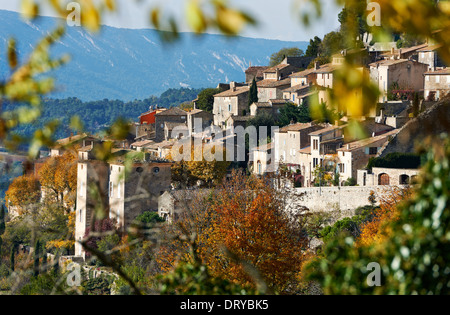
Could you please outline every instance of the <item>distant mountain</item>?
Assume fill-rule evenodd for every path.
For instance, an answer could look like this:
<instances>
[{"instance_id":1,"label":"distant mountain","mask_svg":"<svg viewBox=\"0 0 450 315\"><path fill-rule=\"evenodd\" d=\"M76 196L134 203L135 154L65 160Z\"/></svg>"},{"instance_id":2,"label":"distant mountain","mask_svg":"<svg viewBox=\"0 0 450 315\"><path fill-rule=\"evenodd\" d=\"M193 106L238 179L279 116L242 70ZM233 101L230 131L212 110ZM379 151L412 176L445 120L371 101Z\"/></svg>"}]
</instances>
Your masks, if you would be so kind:
<instances>
[{"instance_id":1,"label":"distant mountain","mask_svg":"<svg viewBox=\"0 0 450 315\"><path fill-rule=\"evenodd\" d=\"M58 92L51 95L52 98L76 97L84 101L99 100L107 98L128 101L147 98L153 95L159 95L170 88L188 87L193 88L215 87L219 83L234 81L241 82L245 80L244 70L250 65L267 65L271 54L285 47L298 47L306 51L307 42L290 42L274 40L246 38L242 37L230 38L219 35L205 35L198 37L191 33L182 33L180 41L173 44L163 44L160 40L157 31L149 29L122 29L104 26L99 34L92 34L79 27L68 27L64 38L52 48L52 56L57 57L69 52L72 58L71 62L54 73L58 87ZM4 58L8 39L14 37L18 42L18 50L21 58L25 58L41 37L55 28L59 20L55 18L42 17L32 22L23 20L18 13L0 10L0 53L0 80L6 76L8 68Z\"/></svg>"}]
</instances>

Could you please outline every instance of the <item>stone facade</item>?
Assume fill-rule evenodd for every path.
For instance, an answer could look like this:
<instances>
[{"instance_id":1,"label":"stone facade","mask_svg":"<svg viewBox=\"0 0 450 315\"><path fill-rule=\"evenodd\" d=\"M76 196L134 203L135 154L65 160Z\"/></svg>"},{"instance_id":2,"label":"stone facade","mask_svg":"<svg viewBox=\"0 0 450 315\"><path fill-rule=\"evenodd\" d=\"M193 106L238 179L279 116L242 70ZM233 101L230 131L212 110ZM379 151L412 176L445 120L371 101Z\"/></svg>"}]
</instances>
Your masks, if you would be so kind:
<instances>
[{"instance_id":1,"label":"stone facade","mask_svg":"<svg viewBox=\"0 0 450 315\"><path fill-rule=\"evenodd\" d=\"M99 202L105 201L102 207L106 211L109 205L106 201L108 200L108 191L109 169L108 164L99 161L87 160L80 160L78 164L77 175L77 193L76 212L75 235L75 256L83 256L83 248L78 242L84 238L86 230L90 226L94 210ZM95 197L90 193L90 187L96 187L98 192L99 196ZM105 215L109 215L109 213L105 213Z\"/></svg>"},{"instance_id":2,"label":"stone facade","mask_svg":"<svg viewBox=\"0 0 450 315\"><path fill-rule=\"evenodd\" d=\"M377 204L384 196L388 196L395 190L399 188L395 186L364 187L354 186L346 186L344 187L321 187L299 188L291 189L292 193L290 198L292 199L291 208L300 208L305 207L314 212L327 212L342 211L345 215L350 216L354 215L354 211L359 207L362 207L370 204L368 198L373 190Z\"/></svg>"},{"instance_id":3,"label":"stone facade","mask_svg":"<svg viewBox=\"0 0 450 315\"><path fill-rule=\"evenodd\" d=\"M158 142L163 141L165 137L165 123L187 124L187 117L188 113L178 108L171 108L171 109L164 111L155 114L155 141Z\"/></svg>"},{"instance_id":4,"label":"stone facade","mask_svg":"<svg viewBox=\"0 0 450 315\"><path fill-rule=\"evenodd\" d=\"M146 211L157 211L158 207L158 199L161 194L171 189L171 163L165 163L150 162L146 163L139 163L134 164L129 173L125 173L125 166L121 164L111 164L110 167L109 193L110 217L116 219L119 226L125 229L129 226L137 216Z\"/></svg>"},{"instance_id":5,"label":"stone facade","mask_svg":"<svg viewBox=\"0 0 450 315\"><path fill-rule=\"evenodd\" d=\"M400 89L418 91L422 90L424 86L424 74L428 68L427 64L420 63L413 60L403 59L388 59L375 62L370 64L370 77L377 85L381 93L379 100L379 102L383 102L387 101L387 93L393 84L397 83Z\"/></svg>"},{"instance_id":6,"label":"stone facade","mask_svg":"<svg viewBox=\"0 0 450 315\"><path fill-rule=\"evenodd\" d=\"M214 116L214 125L218 126L223 129L227 128L226 127L226 121L232 116L242 116L244 113L244 111L248 111L248 100L249 88L248 86L242 87L238 87L232 86L231 89L215 95L214 98L213 114Z\"/></svg>"},{"instance_id":7,"label":"stone facade","mask_svg":"<svg viewBox=\"0 0 450 315\"><path fill-rule=\"evenodd\" d=\"M414 182L415 177L419 175L419 169L404 169L384 168L374 167L371 172L367 170L363 169L357 171L357 182L359 186L370 186L409 185Z\"/></svg>"},{"instance_id":8,"label":"stone facade","mask_svg":"<svg viewBox=\"0 0 450 315\"><path fill-rule=\"evenodd\" d=\"M440 70L425 72L424 77L425 75L424 92L424 99L430 101L437 101L449 94L450 94L450 68L440 69Z\"/></svg>"}]
</instances>

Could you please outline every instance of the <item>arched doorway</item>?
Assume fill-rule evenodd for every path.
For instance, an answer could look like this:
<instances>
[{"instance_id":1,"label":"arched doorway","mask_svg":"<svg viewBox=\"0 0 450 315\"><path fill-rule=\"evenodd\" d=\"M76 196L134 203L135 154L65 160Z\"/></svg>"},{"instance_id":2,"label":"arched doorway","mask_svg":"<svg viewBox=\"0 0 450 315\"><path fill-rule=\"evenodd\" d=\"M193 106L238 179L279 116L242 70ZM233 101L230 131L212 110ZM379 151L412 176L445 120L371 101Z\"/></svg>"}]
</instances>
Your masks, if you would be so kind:
<instances>
[{"instance_id":1,"label":"arched doorway","mask_svg":"<svg viewBox=\"0 0 450 315\"><path fill-rule=\"evenodd\" d=\"M401 176L400 174L399 180L399 184L402 185L409 185L410 181L410 177L408 175L404 174L402 174Z\"/></svg>"},{"instance_id":2,"label":"arched doorway","mask_svg":"<svg viewBox=\"0 0 450 315\"><path fill-rule=\"evenodd\" d=\"M378 176L378 185L390 185L390 179L388 174L384 173L383 173Z\"/></svg>"}]
</instances>

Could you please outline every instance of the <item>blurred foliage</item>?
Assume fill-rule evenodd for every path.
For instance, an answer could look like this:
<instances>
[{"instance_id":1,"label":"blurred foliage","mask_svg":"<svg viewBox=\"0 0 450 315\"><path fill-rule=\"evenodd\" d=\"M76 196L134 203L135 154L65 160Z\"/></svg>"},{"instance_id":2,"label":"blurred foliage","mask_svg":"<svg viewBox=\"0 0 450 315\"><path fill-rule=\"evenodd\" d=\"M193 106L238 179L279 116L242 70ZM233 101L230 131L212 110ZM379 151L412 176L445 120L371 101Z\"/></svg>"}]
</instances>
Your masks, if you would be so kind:
<instances>
[{"instance_id":1,"label":"blurred foliage","mask_svg":"<svg viewBox=\"0 0 450 315\"><path fill-rule=\"evenodd\" d=\"M450 183L450 141L447 137L443 140L444 146L437 145L427 153L427 163L423 166L418 185L414 187L411 198L405 200L397 205L398 214L396 220L387 220L386 224L381 227L386 236L374 244L357 246L353 237L349 236L339 237L328 243L324 250L324 258L318 259L309 265L309 278L320 282L326 294L440 294L447 295L450 291L450 269L448 265L450 249L450 203L449 191ZM366 278L368 274L367 267L370 262L376 262L381 266L382 286L368 286Z\"/></svg>"}]
</instances>

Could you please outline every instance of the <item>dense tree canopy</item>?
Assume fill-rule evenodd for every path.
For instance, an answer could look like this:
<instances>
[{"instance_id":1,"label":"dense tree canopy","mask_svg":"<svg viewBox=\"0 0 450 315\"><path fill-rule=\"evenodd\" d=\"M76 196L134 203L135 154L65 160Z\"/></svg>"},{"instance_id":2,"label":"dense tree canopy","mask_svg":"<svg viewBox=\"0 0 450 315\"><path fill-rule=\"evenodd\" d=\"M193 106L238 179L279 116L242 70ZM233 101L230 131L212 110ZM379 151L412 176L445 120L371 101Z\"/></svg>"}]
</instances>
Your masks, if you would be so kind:
<instances>
[{"instance_id":1,"label":"dense tree canopy","mask_svg":"<svg viewBox=\"0 0 450 315\"><path fill-rule=\"evenodd\" d=\"M304 55L304 51L297 47L291 47L289 48L284 48L277 52L272 54L270 58L269 66L273 66L277 65L283 61L286 57L300 57Z\"/></svg>"}]
</instances>

